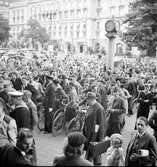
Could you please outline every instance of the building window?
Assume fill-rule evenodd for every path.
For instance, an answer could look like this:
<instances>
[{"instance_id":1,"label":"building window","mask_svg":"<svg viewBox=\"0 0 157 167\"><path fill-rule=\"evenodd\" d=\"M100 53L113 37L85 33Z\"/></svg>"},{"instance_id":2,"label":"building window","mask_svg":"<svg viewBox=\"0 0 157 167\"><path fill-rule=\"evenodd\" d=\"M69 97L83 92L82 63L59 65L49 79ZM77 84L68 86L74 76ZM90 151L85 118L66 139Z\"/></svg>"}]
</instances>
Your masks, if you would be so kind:
<instances>
[{"instance_id":1,"label":"building window","mask_svg":"<svg viewBox=\"0 0 157 167\"><path fill-rule=\"evenodd\" d=\"M79 38L80 30L80 24L78 24L77 27L76 34L77 38Z\"/></svg>"},{"instance_id":2,"label":"building window","mask_svg":"<svg viewBox=\"0 0 157 167\"><path fill-rule=\"evenodd\" d=\"M87 15L87 8L84 8L83 11L83 16L86 17Z\"/></svg>"},{"instance_id":3,"label":"building window","mask_svg":"<svg viewBox=\"0 0 157 167\"><path fill-rule=\"evenodd\" d=\"M24 20L24 16L21 16L21 21L23 24Z\"/></svg>"},{"instance_id":4,"label":"building window","mask_svg":"<svg viewBox=\"0 0 157 167\"><path fill-rule=\"evenodd\" d=\"M126 6L122 5L120 6L119 7L119 16L124 16L125 14L125 7Z\"/></svg>"},{"instance_id":5,"label":"building window","mask_svg":"<svg viewBox=\"0 0 157 167\"><path fill-rule=\"evenodd\" d=\"M99 37L100 31L100 22L97 22L97 23L96 36Z\"/></svg>"},{"instance_id":6,"label":"building window","mask_svg":"<svg viewBox=\"0 0 157 167\"><path fill-rule=\"evenodd\" d=\"M57 12L53 13L53 19L56 20L56 13Z\"/></svg>"},{"instance_id":7,"label":"building window","mask_svg":"<svg viewBox=\"0 0 157 167\"><path fill-rule=\"evenodd\" d=\"M60 10L59 15L59 19L62 19L62 12Z\"/></svg>"},{"instance_id":8,"label":"building window","mask_svg":"<svg viewBox=\"0 0 157 167\"><path fill-rule=\"evenodd\" d=\"M56 36L56 26L54 26L53 29L53 36Z\"/></svg>"},{"instance_id":9,"label":"building window","mask_svg":"<svg viewBox=\"0 0 157 167\"><path fill-rule=\"evenodd\" d=\"M73 25L71 25L70 30L71 36L73 36L73 29L74 29Z\"/></svg>"},{"instance_id":10,"label":"building window","mask_svg":"<svg viewBox=\"0 0 157 167\"><path fill-rule=\"evenodd\" d=\"M39 20L41 20L41 13L39 13L38 16Z\"/></svg>"},{"instance_id":11,"label":"building window","mask_svg":"<svg viewBox=\"0 0 157 167\"><path fill-rule=\"evenodd\" d=\"M64 35L66 38L67 34L67 24L64 28Z\"/></svg>"},{"instance_id":12,"label":"building window","mask_svg":"<svg viewBox=\"0 0 157 167\"><path fill-rule=\"evenodd\" d=\"M102 6L101 5L101 0L97 0L98 7Z\"/></svg>"},{"instance_id":13,"label":"building window","mask_svg":"<svg viewBox=\"0 0 157 167\"><path fill-rule=\"evenodd\" d=\"M85 23L83 26L83 36L86 37L87 31L87 27Z\"/></svg>"},{"instance_id":14,"label":"building window","mask_svg":"<svg viewBox=\"0 0 157 167\"><path fill-rule=\"evenodd\" d=\"M116 16L116 6L111 6L110 9L110 16L113 17L111 16Z\"/></svg>"},{"instance_id":15,"label":"building window","mask_svg":"<svg viewBox=\"0 0 157 167\"><path fill-rule=\"evenodd\" d=\"M70 17L73 18L74 18L74 10L71 10L70 13Z\"/></svg>"},{"instance_id":16,"label":"building window","mask_svg":"<svg viewBox=\"0 0 157 167\"><path fill-rule=\"evenodd\" d=\"M97 30L101 29L100 28L100 22L97 22Z\"/></svg>"},{"instance_id":17,"label":"building window","mask_svg":"<svg viewBox=\"0 0 157 167\"><path fill-rule=\"evenodd\" d=\"M77 3L77 5L80 9L81 5L81 0L78 0Z\"/></svg>"},{"instance_id":18,"label":"building window","mask_svg":"<svg viewBox=\"0 0 157 167\"><path fill-rule=\"evenodd\" d=\"M64 17L67 18L68 18L68 11L64 11Z\"/></svg>"},{"instance_id":19,"label":"building window","mask_svg":"<svg viewBox=\"0 0 157 167\"><path fill-rule=\"evenodd\" d=\"M59 26L59 37L61 37L62 31L62 26Z\"/></svg>"},{"instance_id":20,"label":"building window","mask_svg":"<svg viewBox=\"0 0 157 167\"><path fill-rule=\"evenodd\" d=\"M101 16L100 15L100 11L101 12L98 8L96 12L97 12L97 17Z\"/></svg>"},{"instance_id":21,"label":"building window","mask_svg":"<svg viewBox=\"0 0 157 167\"><path fill-rule=\"evenodd\" d=\"M15 17L13 17L13 24L15 24Z\"/></svg>"},{"instance_id":22,"label":"building window","mask_svg":"<svg viewBox=\"0 0 157 167\"><path fill-rule=\"evenodd\" d=\"M81 9L77 9L77 18L80 18L81 16Z\"/></svg>"}]
</instances>

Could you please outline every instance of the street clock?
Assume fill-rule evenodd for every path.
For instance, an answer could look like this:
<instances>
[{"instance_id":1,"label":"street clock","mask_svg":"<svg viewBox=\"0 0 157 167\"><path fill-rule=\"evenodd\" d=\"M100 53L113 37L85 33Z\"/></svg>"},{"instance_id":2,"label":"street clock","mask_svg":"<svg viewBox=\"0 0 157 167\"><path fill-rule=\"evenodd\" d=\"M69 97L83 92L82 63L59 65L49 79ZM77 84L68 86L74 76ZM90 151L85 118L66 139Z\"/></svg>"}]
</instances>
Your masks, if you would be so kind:
<instances>
[{"instance_id":1,"label":"street clock","mask_svg":"<svg viewBox=\"0 0 157 167\"><path fill-rule=\"evenodd\" d=\"M109 20L105 23L105 28L106 32L110 33L113 32L118 32L120 28L120 24L119 21Z\"/></svg>"},{"instance_id":2,"label":"street clock","mask_svg":"<svg viewBox=\"0 0 157 167\"><path fill-rule=\"evenodd\" d=\"M105 29L107 32L111 32L115 31L115 22L112 20L108 20L105 24Z\"/></svg>"}]
</instances>

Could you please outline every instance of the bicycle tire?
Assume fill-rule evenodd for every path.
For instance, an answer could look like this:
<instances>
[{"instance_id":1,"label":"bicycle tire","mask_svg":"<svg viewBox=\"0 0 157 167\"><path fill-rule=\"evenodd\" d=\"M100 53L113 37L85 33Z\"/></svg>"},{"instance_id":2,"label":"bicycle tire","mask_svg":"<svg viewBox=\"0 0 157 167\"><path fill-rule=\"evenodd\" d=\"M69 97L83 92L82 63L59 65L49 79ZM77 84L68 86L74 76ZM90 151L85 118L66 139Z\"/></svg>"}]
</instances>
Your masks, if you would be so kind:
<instances>
[{"instance_id":1,"label":"bicycle tire","mask_svg":"<svg viewBox=\"0 0 157 167\"><path fill-rule=\"evenodd\" d=\"M63 109L58 109L54 114L53 119L55 120L59 113L63 112Z\"/></svg>"},{"instance_id":2,"label":"bicycle tire","mask_svg":"<svg viewBox=\"0 0 157 167\"><path fill-rule=\"evenodd\" d=\"M83 121L84 120L80 119L73 118L69 123L67 127L67 132L70 133L76 131L82 131L83 127L84 123L83 125Z\"/></svg>"},{"instance_id":3,"label":"bicycle tire","mask_svg":"<svg viewBox=\"0 0 157 167\"><path fill-rule=\"evenodd\" d=\"M53 122L52 128L52 132L53 136L56 136L60 134L63 128L64 124L64 113L61 112L61 114L60 112ZM59 127L58 129L58 125L59 123Z\"/></svg>"}]
</instances>

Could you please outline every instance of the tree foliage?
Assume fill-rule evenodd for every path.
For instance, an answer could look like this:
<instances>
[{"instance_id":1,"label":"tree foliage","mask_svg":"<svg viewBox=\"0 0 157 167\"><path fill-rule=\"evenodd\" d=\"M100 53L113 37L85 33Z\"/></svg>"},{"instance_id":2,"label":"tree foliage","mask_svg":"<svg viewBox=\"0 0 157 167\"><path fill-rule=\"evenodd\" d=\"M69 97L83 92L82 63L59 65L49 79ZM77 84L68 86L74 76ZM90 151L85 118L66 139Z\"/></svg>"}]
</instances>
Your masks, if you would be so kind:
<instances>
[{"instance_id":1,"label":"tree foliage","mask_svg":"<svg viewBox=\"0 0 157 167\"><path fill-rule=\"evenodd\" d=\"M29 39L33 39L32 40L34 46L36 42L41 42L39 43L43 44L49 41L49 36L46 31L46 29L39 24L39 22L33 19L30 19L28 22L28 29L26 30L22 30L19 36L22 37L24 37L27 42Z\"/></svg>"},{"instance_id":2,"label":"tree foliage","mask_svg":"<svg viewBox=\"0 0 157 167\"><path fill-rule=\"evenodd\" d=\"M135 0L134 2L130 3L130 10L125 19L123 23L128 25L127 28L127 30L122 36L123 41L127 43L128 45L132 46L136 46L140 49L145 50L147 50L147 55L149 56L153 56L154 53L155 55L155 49L157 45L157 0Z\"/></svg>"},{"instance_id":3,"label":"tree foliage","mask_svg":"<svg viewBox=\"0 0 157 167\"><path fill-rule=\"evenodd\" d=\"M9 36L9 32L10 28L9 25L8 20L4 18L4 17L0 15L0 42L4 42L4 41L8 40Z\"/></svg>"}]
</instances>

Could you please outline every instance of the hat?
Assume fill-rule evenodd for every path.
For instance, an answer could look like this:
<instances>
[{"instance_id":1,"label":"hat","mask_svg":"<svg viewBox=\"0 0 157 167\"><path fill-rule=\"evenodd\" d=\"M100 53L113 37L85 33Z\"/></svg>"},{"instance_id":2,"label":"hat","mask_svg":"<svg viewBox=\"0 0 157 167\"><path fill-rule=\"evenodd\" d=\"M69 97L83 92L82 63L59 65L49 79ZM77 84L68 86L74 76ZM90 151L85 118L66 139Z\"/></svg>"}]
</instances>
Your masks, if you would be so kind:
<instances>
[{"instance_id":1,"label":"hat","mask_svg":"<svg viewBox=\"0 0 157 167\"><path fill-rule=\"evenodd\" d=\"M13 92L8 92L9 95L14 97L18 97L23 96L23 92L17 91L11 91Z\"/></svg>"},{"instance_id":2,"label":"hat","mask_svg":"<svg viewBox=\"0 0 157 167\"><path fill-rule=\"evenodd\" d=\"M93 92L88 92L86 98L87 99L93 98L96 99L96 94Z\"/></svg>"},{"instance_id":3,"label":"hat","mask_svg":"<svg viewBox=\"0 0 157 167\"><path fill-rule=\"evenodd\" d=\"M69 134L68 137L68 144L74 147L80 146L81 145L85 143L86 142L86 138L82 133L78 132L73 132Z\"/></svg>"}]
</instances>

